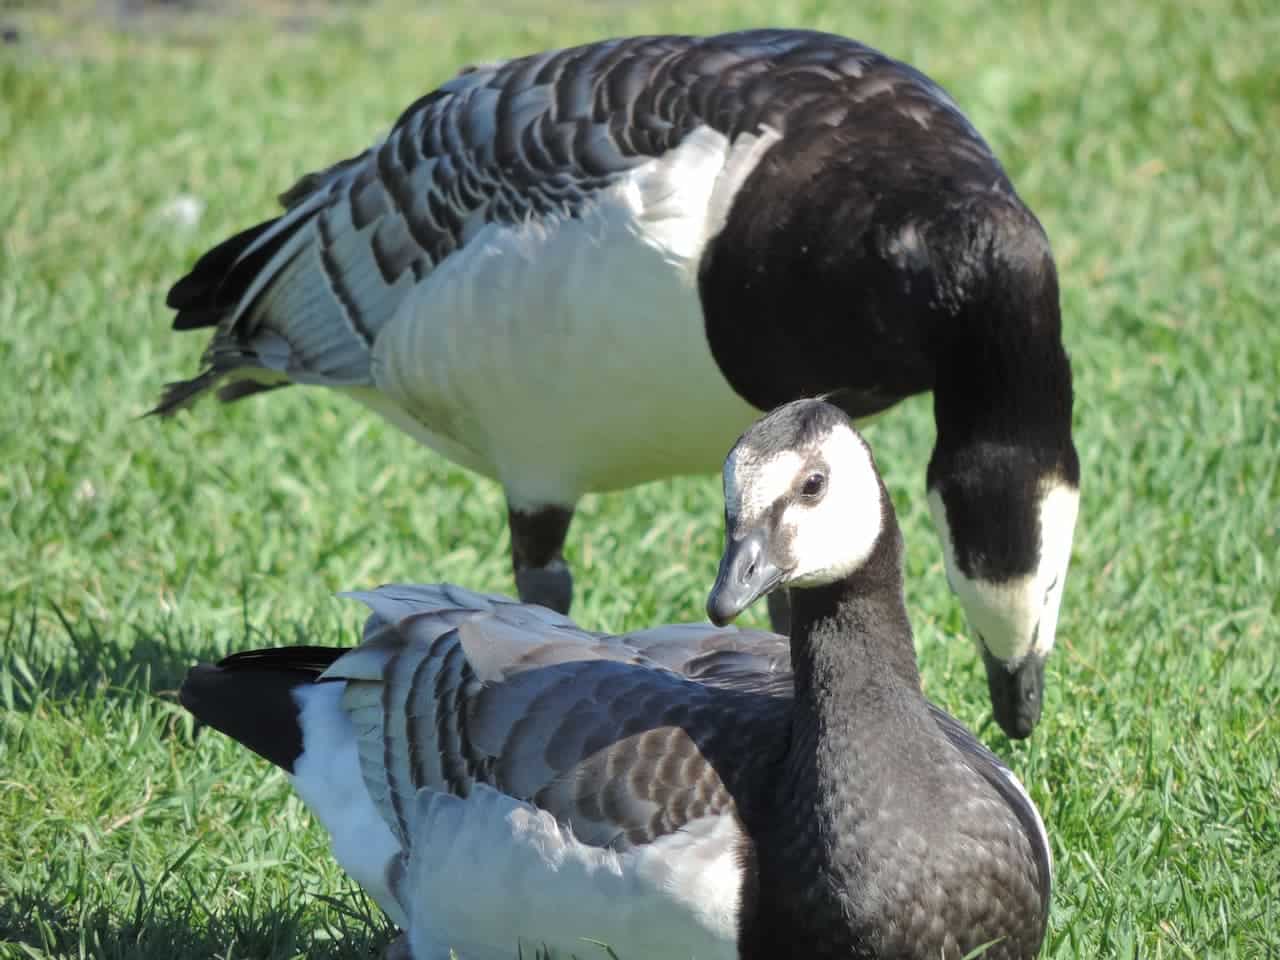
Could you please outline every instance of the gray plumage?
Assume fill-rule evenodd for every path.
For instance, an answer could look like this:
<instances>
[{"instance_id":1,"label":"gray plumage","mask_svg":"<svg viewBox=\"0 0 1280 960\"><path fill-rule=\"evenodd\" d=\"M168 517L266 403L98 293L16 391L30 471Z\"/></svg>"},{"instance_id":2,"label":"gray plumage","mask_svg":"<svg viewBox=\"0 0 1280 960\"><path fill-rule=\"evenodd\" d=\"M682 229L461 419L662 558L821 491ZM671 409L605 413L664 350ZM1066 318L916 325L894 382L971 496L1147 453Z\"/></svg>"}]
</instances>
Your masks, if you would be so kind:
<instances>
[{"instance_id":1,"label":"gray plumage","mask_svg":"<svg viewBox=\"0 0 1280 960\"><path fill-rule=\"evenodd\" d=\"M732 759L755 754L763 767L781 748L779 719L786 706L774 696L785 691L787 646L781 637L679 625L617 636L586 632L553 611L458 589L398 585L355 595L373 609L363 646L334 663L322 677L348 681L344 702L361 734L360 756L370 792L408 849L407 813L411 799L422 787L465 795L477 781L534 803L568 825L580 841L621 851L669 833L706 814L732 813L734 801L717 771Z\"/></svg>"},{"instance_id":2,"label":"gray plumage","mask_svg":"<svg viewBox=\"0 0 1280 960\"><path fill-rule=\"evenodd\" d=\"M478 782L528 801L552 815L584 843L622 852L667 836L706 814L745 818L748 833L778 829L780 815L796 817L782 858L800 863L796 884L803 887L804 865L823 853L820 841L802 826L813 816L814 788L800 788L778 809L768 787L806 776L789 767L788 740L795 693L789 642L773 633L698 625L665 626L623 635L588 632L555 612L450 586L393 585L351 594L372 609L362 646L333 663L322 678L347 681L344 703L357 727L366 786L408 852L413 799L422 788L465 796ZM873 758L892 746L882 765L855 764L835 829L869 889L894 886L935 870L948 857L974 857L972 864L945 864L973 878L962 899L974 923L1044 929L1052 858L1035 809L1006 766L953 718L921 697L905 731L895 711L886 723L867 722L875 708L851 709L859 722L838 756ZM927 886L903 926L875 934L881 948L865 956L912 956L920 941L931 941L958 891ZM904 781L901 762L914 738L924 742L923 763ZM991 958L1027 956L996 946ZM789 929L796 916L783 914L781 930ZM803 902L798 909L820 912L818 904Z\"/></svg>"}]
</instances>

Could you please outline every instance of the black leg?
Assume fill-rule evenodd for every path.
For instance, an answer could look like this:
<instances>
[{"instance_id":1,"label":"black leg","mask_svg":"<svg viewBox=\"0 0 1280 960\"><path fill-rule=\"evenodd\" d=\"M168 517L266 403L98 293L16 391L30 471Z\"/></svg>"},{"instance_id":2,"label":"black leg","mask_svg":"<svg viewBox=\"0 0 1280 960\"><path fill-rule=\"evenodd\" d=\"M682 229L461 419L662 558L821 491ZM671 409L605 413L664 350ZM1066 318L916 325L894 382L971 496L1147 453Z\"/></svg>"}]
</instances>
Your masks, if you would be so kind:
<instances>
[{"instance_id":1,"label":"black leg","mask_svg":"<svg viewBox=\"0 0 1280 960\"><path fill-rule=\"evenodd\" d=\"M513 568L519 597L524 602L540 604L562 613L568 612L572 599L572 575L563 558L562 549L573 515L573 507L546 506L528 510L520 510L509 507L508 518L511 535Z\"/></svg>"},{"instance_id":2,"label":"black leg","mask_svg":"<svg viewBox=\"0 0 1280 960\"><path fill-rule=\"evenodd\" d=\"M768 594L766 600L771 625L774 632L790 637L791 611L788 590L782 589Z\"/></svg>"}]
</instances>

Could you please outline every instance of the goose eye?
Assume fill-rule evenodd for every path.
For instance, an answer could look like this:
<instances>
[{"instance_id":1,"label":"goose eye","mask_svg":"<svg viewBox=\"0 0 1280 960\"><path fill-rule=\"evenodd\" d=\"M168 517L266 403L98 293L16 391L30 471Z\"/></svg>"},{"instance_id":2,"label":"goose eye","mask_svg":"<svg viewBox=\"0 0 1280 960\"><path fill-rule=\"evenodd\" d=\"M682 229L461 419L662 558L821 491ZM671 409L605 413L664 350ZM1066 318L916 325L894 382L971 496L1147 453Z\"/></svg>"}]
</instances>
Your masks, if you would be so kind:
<instances>
[{"instance_id":1,"label":"goose eye","mask_svg":"<svg viewBox=\"0 0 1280 960\"><path fill-rule=\"evenodd\" d=\"M801 495L804 499L811 500L816 500L821 497L825 490L826 484L826 477L821 473L813 473L806 478L800 490Z\"/></svg>"}]
</instances>

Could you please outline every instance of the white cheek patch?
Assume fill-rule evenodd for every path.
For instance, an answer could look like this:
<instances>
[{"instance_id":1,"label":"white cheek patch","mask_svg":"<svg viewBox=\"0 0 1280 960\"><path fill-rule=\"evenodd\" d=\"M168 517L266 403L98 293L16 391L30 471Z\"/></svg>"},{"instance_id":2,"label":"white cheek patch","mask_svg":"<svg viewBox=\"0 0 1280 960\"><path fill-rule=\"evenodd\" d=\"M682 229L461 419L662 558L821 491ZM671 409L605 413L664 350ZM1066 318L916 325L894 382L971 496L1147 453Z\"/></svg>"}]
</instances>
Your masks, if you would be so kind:
<instances>
[{"instance_id":1,"label":"white cheek patch","mask_svg":"<svg viewBox=\"0 0 1280 960\"><path fill-rule=\"evenodd\" d=\"M930 491L928 501L943 548L948 580L965 609L971 627L978 632L992 656L1014 666L1032 651L1043 658L1052 650L1070 556L1079 499L1079 491L1063 483L1055 483L1041 497L1039 512L1041 550L1036 569L1031 574L998 583L968 577L960 569L955 556L955 548L942 499L938 491Z\"/></svg>"},{"instance_id":2,"label":"white cheek patch","mask_svg":"<svg viewBox=\"0 0 1280 960\"><path fill-rule=\"evenodd\" d=\"M776 563L794 563L786 582L790 585L805 587L829 583L846 577L866 561L882 531L883 522L880 483L869 449L851 428L834 428L815 450L805 454L787 450L765 456L745 444L734 449L723 468L726 511L729 526L749 529L760 523L776 522L774 545ZM815 453L825 465L829 477L826 495L814 505L793 498L796 485ZM788 503L781 516L774 521L766 516L780 500Z\"/></svg>"},{"instance_id":3,"label":"white cheek patch","mask_svg":"<svg viewBox=\"0 0 1280 960\"><path fill-rule=\"evenodd\" d=\"M788 507L783 516L783 524L791 533L791 555L798 563L788 583L802 587L830 583L846 577L867 560L881 532L883 524L880 484L868 450L850 430L836 430L824 444L821 451L829 469L829 485L826 497L811 507L799 501Z\"/></svg>"},{"instance_id":4,"label":"white cheek patch","mask_svg":"<svg viewBox=\"0 0 1280 960\"><path fill-rule=\"evenodd\" d=\"M1036 583L1045 591L1039 631L1035 648L1038 654L1046 655L1054 646L1058 619L1070 561L1074 532L1078 516L1079 491L1064 484L1057 484L1046 493L1041 501L1040 514L1042 549Z\"/></svg>"}]
</instances>

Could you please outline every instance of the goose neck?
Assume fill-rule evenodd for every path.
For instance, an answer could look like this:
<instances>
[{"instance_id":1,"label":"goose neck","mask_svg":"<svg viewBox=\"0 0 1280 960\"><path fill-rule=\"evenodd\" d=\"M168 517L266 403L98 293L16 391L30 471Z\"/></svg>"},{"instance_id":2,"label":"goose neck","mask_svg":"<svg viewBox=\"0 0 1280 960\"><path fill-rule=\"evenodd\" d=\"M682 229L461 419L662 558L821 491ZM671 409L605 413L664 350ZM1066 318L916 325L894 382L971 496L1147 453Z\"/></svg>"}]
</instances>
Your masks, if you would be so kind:
<instances>
[{"instance_id":1,"label":"goose neck","mask_svg":"<svg viewBox=\"0 0 1280 960\"><path fill-rule=\"evenodd\" d=\"M790 774L782 784L781 806L844 804L859 788L854 771L891 768L902 762L914 736L928 727L920 720L927 715L909 622L901 590L900 559L901 541L896 526L889 527L869 562L841 583L793 591L791 653L795 693L788 763Z\"/></svg>"},{"instance_id":2,"label":"goose neck","mask_svg":"<svg viewBox=\"0 0 1280 960\"><path fill-rule=\"evenodd\" d=\"M795 689L787 752L770 796L754 825L760 894L748 933L771 949L750 952L751 958L789 954L769 930L805 930L843 955L857 955L873 935L876 914L861 899L873 879L867 874L864 825L882 810L899 785L910 784L928 744L929 712L921 691L899 578L888 583L861 572L839 584L793 591L791 651Z\"/></svg>"},{"instance_id":3,"label":"goose neck","mask_svg":"<svg viewBox=\"0 0 1280 960\"><path fill-rule=\"evenodd\" d=\"M919 678L910 626L900 590L885 590L881 584L870 590L860 583L862 570L838 584L792 591L791 655L797 703L811 704L818 713L860 713L861 696L867 689L900 687L919 692Z\"/></svg>"}]
</instances>

